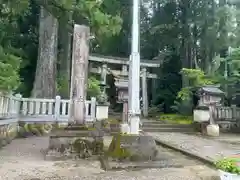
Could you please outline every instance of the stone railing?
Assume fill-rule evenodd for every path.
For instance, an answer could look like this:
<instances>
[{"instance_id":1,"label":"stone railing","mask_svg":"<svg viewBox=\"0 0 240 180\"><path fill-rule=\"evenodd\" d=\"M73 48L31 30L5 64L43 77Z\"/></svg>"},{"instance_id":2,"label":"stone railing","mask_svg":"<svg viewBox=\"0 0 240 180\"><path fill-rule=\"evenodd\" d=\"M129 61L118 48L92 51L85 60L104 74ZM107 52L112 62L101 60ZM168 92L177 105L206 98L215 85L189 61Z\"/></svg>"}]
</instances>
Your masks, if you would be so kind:
<instances>
[{"instance_id":1,"label":"stone railing","mask_svg":"<svg viewBox=\"0 0 240 180\"><path fill-rule=\"evenodd\" d=\"M0 119L6 119L17 118L21 121L29 121L29 118L33 119L30 121L44 121L44 119L49 119L46 121L68 121L70 113L70 100L65 100L58 96L54 99L27 98L22 98L21 94L18 94L14 96L3 96L5 95L0 96ZM85 104L86 113L85 111L86 121L94 121L96 117L96 98L92 97L90 101L86 101Z\"/></svg>"},{"instance_id":2,"label":"stone railing","mask_svg":"<svg viewBox=\"0 0 240 180\"><path fill-rule=\"evenodd\" d=\"M202 133L206 134L213 136L218 136L221 128L221 131L240 132L240 108L239 108L235 106L231 106L229 107L212 104L208 106L201 106L197 107L194 111L194 120L196 127L197 130L202 132Z\"/></svg>"},{"instance_id":3,"label":"stone railing","mask_svg":"<svg viewBox=\"0 0 240 180\"><path fill-rule=\"evenodd\" d=\"M225 107L227 106L215 106L213 109L213 118L216 123L227 123L225 122L234 123L240 123L240 108L239 108L235 106Z\"/></svg>"},{"instance_id":4,"label":"stone railing","mask_svg":"<svg viewBox=\"0 0 240 180\"><path fill-rule=\"evenodd\" d=\"M65 126L68 122L70 113L70 100L61 99L61 97L57 95L55 99L24 98L20 94L14 95L5 95L1 94L0 97L0 147L8 143L18 135L25 137L32 135L43 135L51 131L53 128L58 127L64 124ZM86 122L92 122L97 119L96 115L98 110L102 111L102 109L97 106L96 98L92 97L91 100L85 101L85 114Z\"/></svg>"}]
</instances>

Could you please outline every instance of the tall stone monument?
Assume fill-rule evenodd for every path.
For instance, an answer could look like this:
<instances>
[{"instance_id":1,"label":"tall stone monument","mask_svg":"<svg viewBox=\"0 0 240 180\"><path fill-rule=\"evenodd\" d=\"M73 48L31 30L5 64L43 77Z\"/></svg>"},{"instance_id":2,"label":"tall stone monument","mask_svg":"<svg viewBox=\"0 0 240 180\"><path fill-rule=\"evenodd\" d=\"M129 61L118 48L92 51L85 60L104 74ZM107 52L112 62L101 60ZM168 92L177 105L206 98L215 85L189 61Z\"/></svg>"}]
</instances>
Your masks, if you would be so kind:
<instances>
[{"instance_id":1,"label":"tall stone monument","mask_svg":"<svg viewBox=\"0 0 240 180\"><path fill-rule=\"evenodd\" d=\"M102 153L103 149L103 133L99 124L94 124L95 129L92 130L88 128L85 122L85 104L87 88L87 85L89 49L88 40L89 42L90 31L89 27L82 25L74 25L73 45L72 62L71 87L71 92L70 96L71 100L70 111L70 119L72 121L67 128L61 129L55 129L52 133L50 137L48 150L56 152L52 155L57 156L59 151L60 153L59 157L63 157L68 156L69 153L71 157L80 157L84 158L92 156L94 154L98 155Z\"/></svg>"},{"instance_id":2,"label":"tall stone monument","mask_svg":"<svg viewBox=\"0 0 240 180\"><path fill-rule=\"evenodd\" d=\"M87 88L88 70L89 48L89 44L90 31L89 27L83 25L79 25L75 24L74 27L73 43L72 58L72 62L71 83L71 88L70 93L71 103L70 108L71 112L70 117L71 121L74 121L74 124L84 124L85 118L85 104Z\"/></svg>"}]
</instances>

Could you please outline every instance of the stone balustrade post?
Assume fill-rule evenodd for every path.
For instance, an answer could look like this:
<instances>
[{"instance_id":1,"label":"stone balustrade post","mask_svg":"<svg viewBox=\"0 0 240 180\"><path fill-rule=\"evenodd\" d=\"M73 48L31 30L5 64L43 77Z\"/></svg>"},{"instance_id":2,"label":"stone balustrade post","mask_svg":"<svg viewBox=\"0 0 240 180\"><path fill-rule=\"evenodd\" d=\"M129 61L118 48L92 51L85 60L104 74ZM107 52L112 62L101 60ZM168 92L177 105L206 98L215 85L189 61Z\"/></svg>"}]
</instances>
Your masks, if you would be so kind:
<instances>
[{"instance_id":1,"label":"stone balustrade post","mask_svg":"<svg viewBox=\"0 0 240 180\"><path fill-rule=\"evenodd\" d=\"M60 114L60 109L61 101L61 97L60 96L56 96L55 101L55 105L54 112L55 120L58 121Z\"/></svg>"}]
</instances>

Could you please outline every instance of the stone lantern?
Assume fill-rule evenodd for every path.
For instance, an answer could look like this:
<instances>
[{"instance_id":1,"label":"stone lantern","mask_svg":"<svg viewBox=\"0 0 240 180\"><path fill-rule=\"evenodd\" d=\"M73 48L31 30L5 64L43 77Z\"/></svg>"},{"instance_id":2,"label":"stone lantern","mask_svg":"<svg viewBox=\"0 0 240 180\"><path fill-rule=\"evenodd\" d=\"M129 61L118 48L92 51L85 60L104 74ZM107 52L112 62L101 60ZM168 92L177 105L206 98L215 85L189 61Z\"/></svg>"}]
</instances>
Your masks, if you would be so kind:
<instances>
[{"instance_id":1,"label":"stone lantern","mask_svg":"<svg viewBox=\"0 0 240 180\"><path fill-rule=\"evenodd\" d=\"M200 125L200 130L201 128L202 133L206 133L209 135L214 136L218 136L219 134L219 126L214 122L213 115L214 109L216 105L221 105L222 98L224 97L224 92L220 90L217 86L203 86L205 87L201 87L198 91L199 98L198 105L194 110L194 118L193 118L195 125Z\"/></svg>"},{"instance_id":2,"label":"stone lantern","mask_svg":"<svg viewBox=\"0 0 240 180\"><path fill-rule=\"evenodd\" d=\"M108 118L108 113L109 107L108 98L106 92L106 88L108 88L108 87L104 81L101 81L99 85L100 87L101 92L98 98L96 109L96 119L99 120L103 120Z\"/></svg>"},{"instance_id":3,"label":"stone lantern","mask_svg":"<svg viewBox=\"0 0 240 180\"><path fill-rule=\"evenodd\" d=\"M123 112L122 119L123 117L122 121L125 123L127 122L128 116L128 79L123 77L119 77L121 78L115 78L115 85L117 89L118 97L118 103L123 103Z\"/></svg>"},{"instance_id":4,"label":"stone lantern","mask_svg":"<svg viewBox=\"0 0 240 180\"><path fill-rule=\"evenodd\" d=\"M220 105L221 105L222 98L224 97L224 92L220 90L218 86L204 86L199 89L197 93L198 93L200 99L199 100L198 105L200 106L204 105L208 106L210 104L214 103Z\"/></svg>"}]
</instances>

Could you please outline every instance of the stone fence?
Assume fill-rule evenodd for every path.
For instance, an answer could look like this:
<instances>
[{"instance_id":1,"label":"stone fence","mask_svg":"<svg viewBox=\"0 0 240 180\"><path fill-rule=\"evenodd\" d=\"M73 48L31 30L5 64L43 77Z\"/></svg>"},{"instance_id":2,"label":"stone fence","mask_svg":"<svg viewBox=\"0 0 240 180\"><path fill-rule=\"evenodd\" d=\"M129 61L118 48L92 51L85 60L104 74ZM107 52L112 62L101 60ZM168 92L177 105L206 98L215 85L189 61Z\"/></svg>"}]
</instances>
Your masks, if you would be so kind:
<instances>
[{"instance_id":1,"label":"stone fence","mask_svg":"<svg viewBox=\"0 0 240 180\"><path fill-rule=\"evenodd\" d=\"M64 121L68 121L70 113L70 100L62 99L59 95L54 99L27 98L23 98L20 94L14 96L10 95L9 96L3 95L0 96L0 119L4 120L8 119L17 118L21 121L54 121L59 122ZM92 97L89 101L85 101L85 115L86 121L94 121L96 117L96 98Z\"/></svg>"},{"instance_id":2,"label":"stone fence","mask_svg":"<svg viewBox=\"0 0 240 180\"><path fill-rule=\"evenodd\" d=\"M23 98L20 94L12 95L5 95L1 94L0 97L0 147L6 144L11 142L11 140L18 136L28 137L30 135L43 135L50 132L56 126L58 127L62 125L66 126L70 118L70 105L71 101L66 99L61 99L61 97L57 96L53 99L27 98ZM95 96L90 100L85 101L85 121L88 123L94 122L97 119L108 119L108 107L97 104Z\"/></svg>"}]
</instances>

